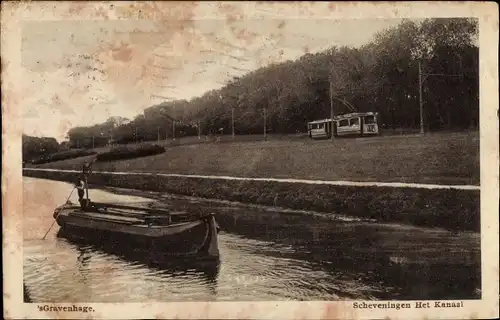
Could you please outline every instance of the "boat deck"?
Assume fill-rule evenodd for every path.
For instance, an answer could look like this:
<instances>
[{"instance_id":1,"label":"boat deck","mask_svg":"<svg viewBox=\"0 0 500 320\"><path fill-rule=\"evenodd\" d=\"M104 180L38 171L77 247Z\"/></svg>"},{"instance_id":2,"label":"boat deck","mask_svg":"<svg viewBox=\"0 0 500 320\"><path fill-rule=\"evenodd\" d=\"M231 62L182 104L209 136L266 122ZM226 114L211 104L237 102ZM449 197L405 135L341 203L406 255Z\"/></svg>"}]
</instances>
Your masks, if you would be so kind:
<instances>
[{"instance_id":1,"label":"boat deck","mask_svg":"<svg viewBox=\"0 0 500 320\"><path fill-rule=\"evenodd\" d=\"M144 224L146 220L133 217L124 216L120 215L116 215L108 213L88 212L80 211L82 212L72 212L71 215L89 219L119 223L124 224Z\"/></svg>"},{"instance_id":2,"label":"boat deck","mask_svg":"<svg viewBox=\"0 0 500 320\"><path fill-rule=\"evenodd\" d=\"M134 207L127 208L120 206L115 207L113 206L107 207L101 206L91 210L85 211L77 207L66 208L66 215L98 221L102 221L128 225L150 225L150 224L163 226L178 223L196 220L197 216L195 215L189 215L184 212L166 212L162 210L150 210Z\"/></svg>"}]
</instances>

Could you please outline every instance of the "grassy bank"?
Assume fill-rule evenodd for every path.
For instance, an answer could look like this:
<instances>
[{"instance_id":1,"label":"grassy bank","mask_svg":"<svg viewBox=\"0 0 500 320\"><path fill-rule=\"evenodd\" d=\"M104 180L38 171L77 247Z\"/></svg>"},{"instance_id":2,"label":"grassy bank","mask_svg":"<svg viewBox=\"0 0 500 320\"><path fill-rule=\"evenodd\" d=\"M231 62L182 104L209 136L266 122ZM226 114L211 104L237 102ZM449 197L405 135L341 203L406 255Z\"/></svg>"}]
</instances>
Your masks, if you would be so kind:
<instances>
[{"instance_id":1,"label":"grassy bank","mask_svg":"<svg viewBox=\"0 0 500 320\"><path fill-rule=\"evenodd\" d=\"M480 223L480 191L438 190L403 188L371 187L355 187L255 181L240 181L179 177L170 177L151 175L119 175L95 173L89 177L89 184L115 187L157 191L189 196L219 199L249 203L277 206L294 209L303 209L343 214L389 222L400 222L424 226L441 227L449 229L479 231ZM34 177L72 182L76 179L75 173L62 172L24 171L24 175Z\"/></svg>"},{"instance_id":2,"label":"grassy bank","mask_svg":"<svg viewBox=\"0 0 500 320\"><path fill-rule=\"evenodd\" d=\"M93 167L95 171L128 171L210 175L227 175L232 176L335 180L422 183L479 185L480 172L479 137L478 132L465 132L463 133L438 133L426 135L404 135L351 139L343 139L316 141L300 138L274 138L267 141L244 141L220 143L205 143L181 145L169 148L166 153L147 157L109 162L96 162ZM80 170L84 162L93 160L96 156L89 156L35 166L41 168Z\"/></svg>"}]
</instances>

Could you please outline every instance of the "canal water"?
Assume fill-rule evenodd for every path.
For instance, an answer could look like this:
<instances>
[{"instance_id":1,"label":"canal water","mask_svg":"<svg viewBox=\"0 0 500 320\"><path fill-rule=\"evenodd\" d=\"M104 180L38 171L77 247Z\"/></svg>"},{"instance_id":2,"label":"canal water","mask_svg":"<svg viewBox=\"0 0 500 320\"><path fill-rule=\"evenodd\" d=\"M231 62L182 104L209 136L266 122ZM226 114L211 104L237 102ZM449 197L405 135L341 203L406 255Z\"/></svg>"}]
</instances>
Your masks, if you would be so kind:
<instances>
[{"instance_id":1,"label":"canal water","mask_svg":"<svg viewBox=\"0 0 500 320\"><path fill-rule=\"evenodd\" d=\"M90 189L92 200L134 203L161 201L164 206L184 210L215 212L220 228L220 260L212 263L191 263L187 265L173 262L167 265L152 265L138 257L80 243L74 243L56 236L58 227L55 223L45 240L41 240L53 222L52 215L55 207L65 202L73 187L68 183L24 177L24 285L32 302L128 302L290 300L414 299L464 299L481 297L479 233L451 232L445 230L357 220L339 216L290 211L197 199L187 199L156 195L155 199ZM70 199L76 203L78 198L74 192Z\"/></svg>"}]
</instances>

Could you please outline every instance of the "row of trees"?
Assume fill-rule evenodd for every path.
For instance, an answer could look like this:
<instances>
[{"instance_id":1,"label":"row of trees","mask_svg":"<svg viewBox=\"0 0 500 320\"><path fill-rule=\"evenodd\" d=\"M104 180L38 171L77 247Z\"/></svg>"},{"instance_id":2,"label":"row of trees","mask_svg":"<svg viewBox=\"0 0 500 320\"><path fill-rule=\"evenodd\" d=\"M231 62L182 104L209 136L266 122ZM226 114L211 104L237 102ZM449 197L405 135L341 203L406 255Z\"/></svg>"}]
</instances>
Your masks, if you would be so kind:
<instances>
[{"instance_id":1,"label":"row of trees","mask_svg":"<svg viewBox=\"0 0 500 320\"><path fill-rule=\"evenodd\" d=\"M420 121L419 63L421 68L423 111L427 129L463 129L478 126L479 116L479 69L477 40L478 24L476 19L457 18L453 19L429 19L419 22L406 20L397 26L380 32L371 42L359 48L333 47L323 52L304 55L298 59L264 67L232 80L220 89L207 92L201 96L192 99L167 102L149 108L130 122L115 117L100 125L70 129L68 136L71 145L80 147L105 144L111 140L122 143L186 135L204 134L222 131L230 134L234 118L236 134L262 133L265 120L269 131L275 133L292 133L305 130L307 121L330 117L330 89L334 99L334 109L336 113L350 112L346 107L349 103L359 111L379 111L381 123L388 127L418 128Z\"/></svg>"},{"instance_id":2,"label":"row of trees","mask_svg":"<svg viewBox=\"0 0 500 320\"><path fill-rule=\"evenodd\" d=\"M43 137L36 137L23 134L22 137L22 143L23 161L28 161L39 158L46 155L59 151L61 147L55 138Z\"/></svg>"}]
</instances>

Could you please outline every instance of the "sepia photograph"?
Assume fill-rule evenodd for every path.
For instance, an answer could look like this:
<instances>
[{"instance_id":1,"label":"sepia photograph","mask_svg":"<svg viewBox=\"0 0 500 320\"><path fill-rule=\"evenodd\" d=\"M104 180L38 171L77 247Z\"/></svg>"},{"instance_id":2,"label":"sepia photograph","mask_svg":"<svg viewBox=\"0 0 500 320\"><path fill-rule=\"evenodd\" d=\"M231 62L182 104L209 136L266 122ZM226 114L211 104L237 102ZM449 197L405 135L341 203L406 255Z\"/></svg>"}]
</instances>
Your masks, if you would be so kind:
<instances>
[{"instance_id":1,"label":"sepia photograph","mask_svg":"<svg viewBox=\"0 0 500 320\"><path fill-rule=\"evenodd\" d=\"M440 2L428 7L410 4L311 2L38 2L2 4L2 51L2 114L11 117L3 120L3 163L2 196L10 200L1 210L10 216L3 228L4 238L20 239L4 244L4 268L18 278L14 295L24 294L12 306L30 306L29 315L12 307L10 316L53 318L126 318L147 317L226 318L368 318L376 316L441 318L451 314L458 318L498 316L498 261L498 217L498 14L492 6L450 4L450 15L437 14ZM274 304L321 302L326 311L303 311L299 314L279 313ZM236 310L244 304L210 304L224 302L266 306L264 311ZM191 313L180 303L186 303L203 311ZM108 304L117 310L105 313ZM149 305L134 308L131 303ZM8 259L15 250L18 258Z\"/></svg>"}]
</instances>

